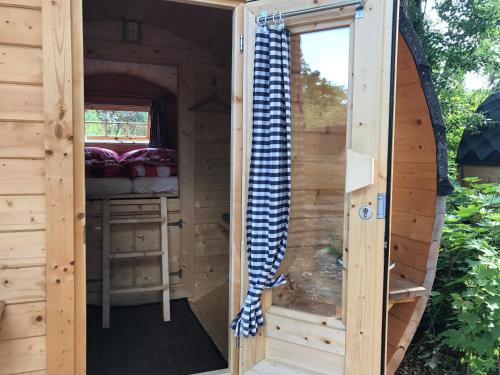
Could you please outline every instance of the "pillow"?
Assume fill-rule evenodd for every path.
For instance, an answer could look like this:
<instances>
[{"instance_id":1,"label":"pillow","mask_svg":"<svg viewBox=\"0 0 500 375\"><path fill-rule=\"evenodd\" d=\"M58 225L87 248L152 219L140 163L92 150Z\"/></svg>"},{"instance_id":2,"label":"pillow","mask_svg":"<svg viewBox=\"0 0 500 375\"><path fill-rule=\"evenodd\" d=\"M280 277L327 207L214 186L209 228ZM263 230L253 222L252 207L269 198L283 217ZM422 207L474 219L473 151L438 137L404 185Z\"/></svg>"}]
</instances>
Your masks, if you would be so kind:
<instances>
[{"instance_id":1,"label":"pillow","mask_svg":"<svg viewBox=\"0 0 500 375\"><path fill-rule=\"evenodd\" d=\"M113 160L106 160L102 161L93 159L95 160L85 160L85 173L86 177L98 178L109 177L129 177L128 169L123 166L120 162Z\"/></svg>"},{"instance_id":2,"label":"pillow","mask_svg":"<svg viewBox=\"0 0 500 375\"><path fill-rule=\"evenodd\" d=\"M125 162L131 161L154 162L176 162L177 158L176 151L171 149L159 148L143 148L130 151L125 153L120 156L120 161Z\"/></svg>"},{"instance_id":3,"label":"pillow","mask_svg":"<svg viewBox=\"0 0 500 375\"><path fill-rule=\"evenodd\" d=\"M101 161L112 160L117 162L121 161L119 156L115 151L103 148L97 147L85 147L85 160L96 160Z\"/></svg>"}]
</instances>

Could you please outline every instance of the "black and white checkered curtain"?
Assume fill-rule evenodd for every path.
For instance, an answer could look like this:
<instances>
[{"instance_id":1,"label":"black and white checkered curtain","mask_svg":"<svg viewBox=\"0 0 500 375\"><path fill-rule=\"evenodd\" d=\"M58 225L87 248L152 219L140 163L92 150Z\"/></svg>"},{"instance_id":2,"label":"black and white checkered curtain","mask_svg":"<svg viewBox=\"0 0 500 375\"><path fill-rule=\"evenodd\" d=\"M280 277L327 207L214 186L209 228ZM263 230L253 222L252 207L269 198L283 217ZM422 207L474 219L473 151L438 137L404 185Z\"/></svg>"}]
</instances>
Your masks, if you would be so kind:
<instances>
[{"instance_id":1,"label":"black and white checkered curtain","mask_svg":"<svg viewBox=\"0 0 500 375\"><path fill-rule=\"evenodd\" d=\"M257 26L255 53L253 101L253 117L252 152L250 166L248 200L246 224L249 282L249 289L243 307L231 324L236 336L255 336L259 327L264 323L260 300L263 290L284 284L285 280L283 275L275 276L286 251L288 231L291 185L291 145L290 80L290 33L281 24L271 26Z\"/></svg>"}]
</instances>

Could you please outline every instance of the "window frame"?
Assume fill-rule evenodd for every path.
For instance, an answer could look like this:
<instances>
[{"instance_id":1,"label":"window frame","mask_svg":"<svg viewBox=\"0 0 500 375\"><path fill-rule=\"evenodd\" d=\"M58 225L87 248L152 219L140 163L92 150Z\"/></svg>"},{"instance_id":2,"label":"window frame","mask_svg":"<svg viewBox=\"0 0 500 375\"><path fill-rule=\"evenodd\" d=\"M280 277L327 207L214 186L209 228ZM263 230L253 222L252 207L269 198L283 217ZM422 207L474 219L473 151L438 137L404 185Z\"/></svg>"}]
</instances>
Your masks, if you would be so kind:
<instances>
[{"instance_id":1,"label":"window frame","mask_svg":"<svg viewBox=\"0 0 500 375\"><path fill-rule=\"evenodd\" d=\"M86 131L86 127L87 121L84 120L84 132L85 142L93 143L104 142L133 143L149 143L150 139L151 121L150 106L124 105L96 104L86 103L84 107L84 112L91 109L105 111L121 111L144 112L148 113L147 128L147 136L143 137L117 136L119 137L106 135L104 136L87 136Z\"/></svg>"}]
</instances>

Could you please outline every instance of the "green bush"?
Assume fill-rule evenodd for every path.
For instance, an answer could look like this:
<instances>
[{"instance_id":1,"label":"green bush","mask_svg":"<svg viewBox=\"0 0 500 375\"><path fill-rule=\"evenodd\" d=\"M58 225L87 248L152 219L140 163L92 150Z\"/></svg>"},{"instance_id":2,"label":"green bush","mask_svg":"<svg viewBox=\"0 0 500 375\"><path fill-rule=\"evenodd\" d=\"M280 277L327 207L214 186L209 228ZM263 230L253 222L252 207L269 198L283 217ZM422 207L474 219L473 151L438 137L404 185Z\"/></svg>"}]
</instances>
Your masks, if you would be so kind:
<instances>
[{"instance_id":1,"label":"green bush","mask_svg":"<svg viewBox=\"0 0 500 375\"><path fill-rule=\"evenodd\" d=\"M417 340L411 351L427 368L429 373L444 374L458 374L463 368L470 374L489 374L495 372L500 352L500 185L479 183L478 179L467 179L467 186L456 186L453 194L448 200L447 212L438 265L435 284Z\"/></svg>"}]
</instances>

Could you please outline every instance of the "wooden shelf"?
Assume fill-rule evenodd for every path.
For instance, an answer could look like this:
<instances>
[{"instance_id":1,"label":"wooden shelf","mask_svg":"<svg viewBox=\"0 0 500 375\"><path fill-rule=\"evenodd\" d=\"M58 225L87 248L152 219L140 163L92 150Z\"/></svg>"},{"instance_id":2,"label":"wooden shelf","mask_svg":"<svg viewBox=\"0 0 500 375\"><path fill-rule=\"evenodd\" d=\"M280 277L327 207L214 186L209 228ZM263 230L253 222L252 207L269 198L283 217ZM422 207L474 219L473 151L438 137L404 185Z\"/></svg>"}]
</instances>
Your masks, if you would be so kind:
<instances>
[{"instance_id":1,"label":"wooden shelf","mask_svg":"<svg viewBox=\"0 0 500 375\"><path fill-rule=\"evenodd\" d=\"M150 292L157 291L163 291L164 287L161 285L156 285L152 286L141 287L131 288L127 288L110 290L110 294L115 295L127 294L134 293Z\"/></svg>"},{"instance_id":2,"label":"wooden shelf","mask_svg":"<svg viewBox=\"0 0 500 375\"><path fill-rule=\"evenodd\" d=\"M393 275L391 275L389 285L389 308L398 303L402 303L411 302L422 296L426 294L427 290L422 286L417 285L409 281Z\"/></svg>"},{"instance_id":3,"label":"wooden shelf","mask_svg":"<svg viewBox=\"0 0 500 375\"><path fill-rule=\"evenodd\" d=\"M162 251L146 251L144 252L137 252L117 253L113 253L109 255L109 258L114 259L123 259L132 258L147 257L160 256L162 255Z\"/></svg>"}]
</instances>

